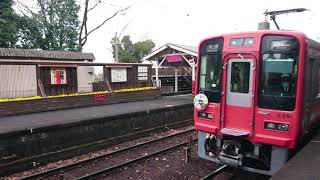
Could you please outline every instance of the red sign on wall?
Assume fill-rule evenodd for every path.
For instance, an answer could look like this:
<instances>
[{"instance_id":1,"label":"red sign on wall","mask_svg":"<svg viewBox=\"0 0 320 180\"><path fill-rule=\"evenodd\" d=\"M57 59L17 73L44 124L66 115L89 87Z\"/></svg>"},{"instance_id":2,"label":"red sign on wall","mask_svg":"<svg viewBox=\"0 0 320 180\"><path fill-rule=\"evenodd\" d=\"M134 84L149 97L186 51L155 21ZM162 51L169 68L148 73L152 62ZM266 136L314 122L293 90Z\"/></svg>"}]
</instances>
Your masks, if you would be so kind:
<instances>
[{"instance_id":1,"label":"red sign on wall","mask_svg":"<svg viewBox=\"0 0 320 180\"><path fill-rule=\"evenodd\" d=\"M58 84L56 85L62 84L66 84L66 69L64 68L52 68L51 71L51 84L55 85Z\"/></svg>"},{"instance_id":2,"label":"red sign on wall","mask_svg":"<svg viewBox=\"0 0 320 180\"><path fill-rule=\"evenodd\" d=\"M105 101L106 97L106 94L96 94L95 97L95 101L97 102L101 102Z\"/></svg>"}]
</instances>

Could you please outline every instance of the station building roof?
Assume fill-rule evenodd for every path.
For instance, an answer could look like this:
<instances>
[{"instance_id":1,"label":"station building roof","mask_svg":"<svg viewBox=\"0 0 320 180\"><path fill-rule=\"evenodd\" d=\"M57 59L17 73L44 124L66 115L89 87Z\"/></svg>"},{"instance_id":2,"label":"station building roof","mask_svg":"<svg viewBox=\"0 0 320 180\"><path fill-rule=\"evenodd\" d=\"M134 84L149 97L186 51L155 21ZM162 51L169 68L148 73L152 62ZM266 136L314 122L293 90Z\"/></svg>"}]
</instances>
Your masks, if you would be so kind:
<instances>
[{"instance_id":1,"label":"station building roof","mask_svg":"<svg viewBox=\"0 0 320 180\"><path fill-rule=\"evenodd\" d=\"M44 50L24 49L3 48L0 48L0 59L9 59L18 60L16 59L23 60L44 60L65 61L93 61L95 58L93 54L91 53L72 52L60 51L48 51Z\"/></svg>"}]
</instances>

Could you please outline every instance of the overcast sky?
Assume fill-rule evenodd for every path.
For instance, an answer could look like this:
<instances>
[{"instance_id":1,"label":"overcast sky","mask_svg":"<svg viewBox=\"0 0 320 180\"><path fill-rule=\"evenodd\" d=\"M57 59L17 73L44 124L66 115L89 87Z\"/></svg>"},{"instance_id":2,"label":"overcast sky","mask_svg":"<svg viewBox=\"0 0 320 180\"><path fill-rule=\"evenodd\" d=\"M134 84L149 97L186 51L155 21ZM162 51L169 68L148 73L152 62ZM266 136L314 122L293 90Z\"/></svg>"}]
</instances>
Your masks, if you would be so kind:
<instances>
[{"instance_id":1,"label":"overcast sky","mask_svg":"<svg viewBox=\"0 0 320 180\"><path fill-rule=\"evenodd\" d=\"M315 0L270 0L266 1L256 0L101 0L102 2L96 9L90 12L89 17L89 27L94 27L107 17L111 15L118 9L132 5L125 15L118 16L105 24L104 26L92 34L84 48L84 52L91 52L95 54L96 62L113 62L112 57L110 40L114 36L116 32L120 33L125 25L128 24L122 35L130 35L132 42L141 41L147 39L152 39L158 47L168 43L175 43L193 46L197 46L200 40L208 36L237 31L246 31L257 30L258 22L264 21L264 17L263 13L266 9L271 10L279 10L295 8L308 8L310 11L299 13L286 14L277 16L277 21L281 29L302 31L311 38L320 41L320 9L319 2ZM275 29L274 25L271 21L271 29ZM85 0L78 0L82 4ZM94 2L99 0L90 0Z\"/></svg>"}]
</instances>

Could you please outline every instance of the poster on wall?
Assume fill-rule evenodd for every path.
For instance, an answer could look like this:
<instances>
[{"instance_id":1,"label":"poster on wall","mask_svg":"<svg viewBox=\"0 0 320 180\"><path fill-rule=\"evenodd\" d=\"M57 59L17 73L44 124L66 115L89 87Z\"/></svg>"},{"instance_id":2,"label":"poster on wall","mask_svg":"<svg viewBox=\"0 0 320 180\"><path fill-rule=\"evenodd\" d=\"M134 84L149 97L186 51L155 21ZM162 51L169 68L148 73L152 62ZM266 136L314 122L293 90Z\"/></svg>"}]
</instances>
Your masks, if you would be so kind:
<instances>
[{"instance_id":1,"label":"poster on wall","mask_svg":"<svg viewBox=\"0 0 320 180\"><path fill-rule=\"evenodd\" d=\"M146 66L138 66L138 80L148 80L148 67Z\"/></svg>"},{"instance_id":2,"label":"poster on wall","mask_svg":"<svg viewBox=\"0 0 320 180\"><path fill-rule=\"evenodd\" d=\"M127 80L127 72L126 68L112 68L111 71L111 82L126 82Z\"/></svg>"},{"instance_id":3,"label":"poster on wall","mask_svg":"<svg viewBox=\"0 0 320 180\"><path fill-rule=\"evenodd\" d=\"M51 84L54 85L64 84L68 83L66 81L66 69L64 68L52 68L51 71Z\"/></svg>"}]
</instances>

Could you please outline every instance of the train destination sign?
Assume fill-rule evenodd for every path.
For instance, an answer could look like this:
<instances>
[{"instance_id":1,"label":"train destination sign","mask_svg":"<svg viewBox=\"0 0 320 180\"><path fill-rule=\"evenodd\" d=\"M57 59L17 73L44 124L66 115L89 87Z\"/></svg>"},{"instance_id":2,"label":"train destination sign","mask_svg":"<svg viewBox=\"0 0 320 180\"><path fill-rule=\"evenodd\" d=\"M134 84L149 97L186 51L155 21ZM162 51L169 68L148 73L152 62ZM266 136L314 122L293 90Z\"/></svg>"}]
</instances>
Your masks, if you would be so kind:
<instances>
[{"instance_id":1,"label":"train destination sign","mask_svg":"<svg viewBox=\"0 0 320 180\"><path fill-rule=\"evenodd\" d=\"M219 50L219 44L209 44L206 46L206 50L205 51L210 53L211 51L211 53L214 52L218 52Z\"/></svg>"},{"instance_id":2,"label":"train destination sign","mask_svg":"<svg viewBox=\"0 0 320 180\"><path fill-rule=\"evenodd\" d=\"M295 46L295 42L291 40L279 40L275 41L271 41L271 50L290 50L294 48Z\"/></svg>"}]
</instances>

